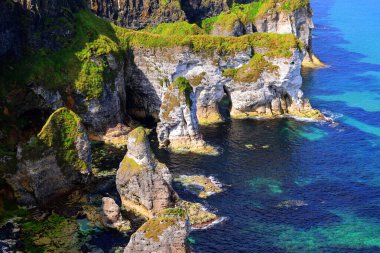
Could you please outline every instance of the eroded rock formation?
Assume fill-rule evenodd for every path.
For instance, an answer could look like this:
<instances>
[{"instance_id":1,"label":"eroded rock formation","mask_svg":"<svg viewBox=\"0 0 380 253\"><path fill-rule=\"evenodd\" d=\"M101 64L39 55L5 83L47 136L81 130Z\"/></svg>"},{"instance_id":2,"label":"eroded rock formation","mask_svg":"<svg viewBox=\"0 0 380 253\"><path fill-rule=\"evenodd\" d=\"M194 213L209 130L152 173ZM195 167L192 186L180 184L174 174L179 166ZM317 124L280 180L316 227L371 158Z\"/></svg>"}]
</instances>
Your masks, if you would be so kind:
<instances>
[{"instance_id":1,"label":"eroded rock formation","mask_svg":"<svg viewBox=\"0 0 380 253\"><path fill-rule=\"evenodd\" d=\"M121 214L120 208L112 198L108 197L103 197L102 200L102 224L106 227L118 230L122 232L126 232L130 230L131 229L131 225L129 221L124 219L123 218Z\"/></svg>"},{"instance_id":2,"label":"eroded rock formation","mask_svg":"<svg viewBox=\"0 0 380 253\"><path fill-rule=\"evenodd\" d=\"M174 207L175 202L178 197L170 185L171 181L171 176L166 165L160 163L156 160L152 151L144 128L138 127L128 134L128 151L120 165L116 177L116 185L122 201L122 204L128 209L146 217L151 218L156 214L166 208Z\"/></svg>"},{"instance_id":3,"label":"eroded rock formation","mask_svg":"<svg viewBox=\"0 0 380 253\"><path fill-rule=\"evenodd\" d=\"M124 253L145 253L149 252L166 253L170 252L173 253L187 253L191 252L187 239L190 232L190 224L184 210L179 208L169 208L162 211L142 225L132 236L127 246L124 250Z\"/></svg>"},{"instance_id":4,"label":"eroded rock formation","mask_svg":"<svg viewBox=\"0 0 380 253\"><path fill-rule=\"evenodd\" d=\"M177 77L172 84L169 85L163 95L163 97L159 115L160 120L157 126L157 135L161 147L170 147L171 150L179 152L192 152L206 154L217 154L217 150L211 146L207 145L200 134L196 112L196 104L195 95L192 87L187 79L183 77Z\"/></svg>"},{"instance_id":5,"label":"eroded rock formation","mask_svg":"<svg viewBox=\"0 0 380 253\"><path fill-rule=\"evenodd\" d=\"M298 49L296 43L285 50L289 52L283 55L272 56L264 47L250 48L233 53L227 56L216 51L212 54L197 52L187 47L157 48L133 48L135 66L131 72L132 82L128 84L145 102L145 113L154 117L160 109L161 102L165 99L164 94L165 89L163 84L172 82L177 76L182 76L188 79L194 90L197 110L197 117L200 124L207 124L223 121L219 109L219 102L227 95L231 101L231 116L238 118L263 115L270 116L284 114L292 114L300 116L319 118L320 114L313 111L303 97L301 72L301 63L304 57L304 53ZM283 43L272 39L268 35L267 39L276 43Z\"/></svg>"},{"instance_id":6,"label":"eroded rock formation","mask_svg":"<svg viewBox=\"0 0 380 253\"><path fill-rule=\"evenodd\" d=\"M79 117L71 111L65 108L60 108L52 114L38 135L34 137L25 145L19 148L18 155L18 168L16 174L10 176L7 180L9 184L14 190L19 202L25 205L34 205L39 204L44 205L58 197L69 192L85 180L86 176L91 172L91 147L86 133Z\"/></svg>"}]
</instances>

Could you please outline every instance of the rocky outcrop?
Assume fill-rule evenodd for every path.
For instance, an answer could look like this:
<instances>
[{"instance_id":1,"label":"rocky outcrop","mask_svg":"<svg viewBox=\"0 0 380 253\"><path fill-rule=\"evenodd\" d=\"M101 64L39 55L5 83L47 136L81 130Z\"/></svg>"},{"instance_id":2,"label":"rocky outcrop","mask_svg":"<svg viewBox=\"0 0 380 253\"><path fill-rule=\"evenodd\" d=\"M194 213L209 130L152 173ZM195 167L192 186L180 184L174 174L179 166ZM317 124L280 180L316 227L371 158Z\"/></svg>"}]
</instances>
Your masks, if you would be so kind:
<instances>
[{"instance_id":1,"label":"rocky outcrop","mask_svg":"<svg viewBox=\"0 0 380 253\"><path fill-rule=\"evenodd\" d=\"M172 179L167 167L156 160L152 151L144 128L138 127L131 132L128 136L127 153L120 165L116 177L116 185L123 204L125 208L148 218L152 218L156 214L166 208L174 207L175 202L178 197L170 185Z\"/></svg>"},{"instance_id":2,"label":"rocky outcrop","mask_svg":"<svg viewBox=\"0 0 380 253\"><path fill-rule=\"evenodd\" d=\"M236 15L232 14L221 14L218 18L218 19L213 26L213 28L211 32L212 35L223 36L241 36L245 34L245 28L243 24L240 19Z\"/></svg>"},{"instance_id":3,"label":"rocky outcrop","mask_svg":"<svg viewBox=\"0 0 380 253\"><path fill-rule=\"evenodd\" d=\"M215 50L211 56L204 52L198 52L187 47L151 48L137 47L133 48L134 66L129 70L131 80L128 84L130 89L135 91L142 102L135 106L144 105L146 114L155 118L160 109L161 103L164 99L164 95L166 83L172 83L177 76L182 76L188 79L192 85L195 96L197 117L200 124L205 124L219 122L223 119L219 110L219 103L226 95L231 101L231 116L239 118L245 117L265 115L269 116L287 114L293 114L308 117L311 109L304 99L301 89L302 80L300 71L304 53L295 46L288 46L286 54L267 57L266 45L259 47L248 48L231 54L227 56ZM258 36L282 47L282 43L288 43L292 35L283 35L276 37L271 34L266 35L260 34ZM242 39L232 42L237 45L246 38L238 37ZM311 117L319 117L318 112Z\"/></svg>"},{"instance_id":4,"label":"rocky outcrop","mask_svg":"<svg viewBox=\"0 0 380 253\"><path fill-rule=\"evenodd\" d=\"M177 207L183 208L189 218L192 228L204 228L217 221L219 218L216 214L209 212L202 204L198 203L191 202L183 200L179 200L176 204L177 204Z\"/></svg>"},{"instance_id":5,"label":"rocky outcrop","mask_svg":"<svg viewBox=\"0 0 380 253\"><path fill-rule=\"evenodd\" d=\"M126 103L125 99L126 97L124 69L124 62L121 60L117 60L115 56L111 53L98 57L93 56L89 61L98 65L98 66L103 65L108 67L111 73L107 73L115 77L108 80L104 79L104 82L100 84L102 92L97 96L88 97L84 91L76 90L75 99L75 108L78 113L83 119L84 124L89 127L92 132L102 135L106 132L108 128L112 128L121 123L125 123L126 119L125 107Z\"/></svg>"},{"instance_id":6,"label":"rocky outcrop","mask_svg":"<svg viewBox=\"0 0 380 253\"><path fill-rule=\"evenodd\" d=\"M217 150L214 148L206 144L201 135L199 129L196 112L196 104L195 95L189 81L183 77L177 77L172 84L169 85L164 92L159 116L160 120L157 126L157 136L161 147L170 147L171 150L179 152L190 152L206 154L217 154Z\"/></svg>"},{"instance_id":7,"label":"rocky outcrop","mask_svg":"<svg viewBox=\"0 0 380 253\"><path fill-rule=\"evenodd\" d=\"M115 229L122 232L126 232L130 230L131 229L131 225L129 221L128 220L124 220L121 214L120 208L112 198L107 197L103 197L102 200L102 223L105 227Z\"/></svg>"},{"instance_id":8,"label":"rocky outcrop","mask_svg":"<svg viewBox=\"0 0 380 253\"><path fill-rule=\"evenodd\" d=\"M190 223L183 209L177 208L164 209L154 217L141 226L132 236L127 246L124 250L124 253L148 253L152 252L163 253L189 253L191 250L187 240L190 232Z\"/></svg>"},{"instance_id":9,"label":"rocky outcrop","mask_svg":"<svg viewBox=\"0 0 380 253\"><path fill-rule=\"evenodd\" d=\"M21 204L25 205L46 204L58 197L69 192L84 181L86 177L91 171L91 147L86 133L79 117L71 111L65 108L60 108L51 115L39 134L18 150L18 169L16 173L7 178L9 185L13 187L16 196Z\"/></svg>"},{"instance_id":10,"label":"rocky outcrop","mask_svg":"<svg viewBox=\"0 0 380 253\"><path fill-rule=\"evenodd\" d=\"M180 1L174 0L163 1L161 0L152 0L132 1L122 0L118 1L102 0L87 0L87 3L90 9L99 16L105 17L115 21L119 25L134 29L140 29L148 26L153 26L162 23L174 22L185 19L185 13L181 10Z\"/></svg>"},{"instance_id":11,"label":"rocky outcrop","mask_svg":"<svg viewBox=\"0 0 380 253\"><path fill-rule=\"evenodd\" d=\"M200 175L194 175L190 176L186 175L183 175L173 181L178 182L182 185L188 190L196 195L201 198L206 198L217 193L219 193L223 191L221 184L218 182L212 177L208 177Z\"/></svg>"},{"instance_id":12,"label":"rocky outcrop","mask_svg":"<svg viewBox=\"0 0 380 253\"><path fill-rule=\"evenodd\" d=\"M268 32L282 34L293 34L303 42L307 53L304 60L306 62L313 62L312 41L312 29L314 28L314 24L312 18L313 13L309 4L305 7L302 7L292 11L269 11L260 17L253 23L253 27L253 31L262 32ZM252 24L248 24L247 27L252 25Z\"/></svg>"}]
</instances>

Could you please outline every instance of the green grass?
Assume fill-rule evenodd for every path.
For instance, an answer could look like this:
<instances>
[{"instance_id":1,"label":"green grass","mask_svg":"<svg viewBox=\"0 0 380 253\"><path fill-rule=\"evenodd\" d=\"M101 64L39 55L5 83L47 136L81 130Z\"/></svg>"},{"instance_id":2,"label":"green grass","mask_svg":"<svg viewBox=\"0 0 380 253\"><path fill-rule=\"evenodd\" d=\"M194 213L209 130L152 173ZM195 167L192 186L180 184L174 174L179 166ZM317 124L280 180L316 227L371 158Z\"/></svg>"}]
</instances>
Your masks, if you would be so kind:
<instances>
[{"instance_id":1,"label":"green grass","mask_svg":"<svg viewBox=\"0 0 380 253\"><path fill-rule=\"evenodd\" d=\"M205 31L195 24L191 24L186 21L179 21L181 22L169 23L163 23L153 28L151 28L143 29L147 32L148 32L165 36L171 36L175 35L177 36L192 35L205 34Z\"/></svg>"},{"instance_id":2,"label":"green grass","mask_svg":"<svg viewBox=\"0 0 380 253\"><path fill-rule=\"evenodd\" d=\"M193 90L192 87L189 82L185 77L179 76L174 81L172 85L179 88L180 92L184 94L186 99L186 104L190 107L192 106L192 102L190 96Z\"/></svg>"},{"instance_id":3,"label":"green grass","mask_svg":"<svg viewBox=\"0 0 380 253\"><path fill-rule=\"evenodd\" d=\"M65 45L61 50L54 52L44 49L30 52L22 61L10 62L0 70L0 82L7 85L1 87L2 93L6 93L11 89L19 88L31 83L37 83L48 89L59 90L63 94L68 90L75 89L84 94L87 100L99 97L102 92L102 82L111 76L102 56L112 53L119 57L118 41L109 22L97 17L88 11L81 11L70 17L62 18L61 23L70 23L75 34L74 38L64 41ZM93 61L92 57L97 57L97 61Z\"/></svg>"},{"instance_id":4,"label":"green grass","mask_svg":"<svg viewBox=\"0 0 380 253\"><path fill-rule=\"evenodd\" d=\"M264 15L270 11L284 12L292 12L298 9L309 6L310 2L309 0L261 0L246 4L242 4L234 3L229 11L223 12L217 16L212 17L205 19L201 22L201 26L208 34L212 32L215 26L219 26L227 31L231 31L231 27L236 21L240 21L244 25L251 23L260 18Z\"/></svg>"},{"instance_id":5,"label":"green grass","mask_svg":"<svg viewBox=\"0 0 380 253\"><path fill-rule=\"evenodd\" d=\"M262 73L266 71L267 72L273 73L277 71L278 67L269 62L264 58L262 54L255 54L248 63L239 68L235 69L225 69L223 72L223 76L230 77L235 81L240 82L256 82L260 77Z\"/></svg>"}]
</instances>

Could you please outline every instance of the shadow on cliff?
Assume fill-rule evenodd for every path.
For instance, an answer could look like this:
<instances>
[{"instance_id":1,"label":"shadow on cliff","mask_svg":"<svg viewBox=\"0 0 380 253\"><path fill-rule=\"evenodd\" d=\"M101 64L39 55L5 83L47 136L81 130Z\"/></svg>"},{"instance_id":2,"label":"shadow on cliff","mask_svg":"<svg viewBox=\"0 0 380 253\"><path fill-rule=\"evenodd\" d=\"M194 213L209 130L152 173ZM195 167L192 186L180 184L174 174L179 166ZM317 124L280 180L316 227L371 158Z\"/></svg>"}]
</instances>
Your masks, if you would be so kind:
<instances>
[{"instance_id":1,"label":"shadow on cliff","mask_svg":"<svg viewBox=\"0 0 380 253\"><path fill-rule=\"evenodd\" d=\"M76 101L86 97L75 92L74 83L81 78L81 74L89 77L82 82L87 85L96 78L106 80L108 72L93 64L95 55L111 46L98 38L105 37L119 45L119 41L110 23L96 16L86 9L85 4L80 1L69 0L65 1L57 0L45 5L42 0L30 6L26 6L10 1L1 2L4 23L0 23L0 41L4 42L0 50L0 105L0 139L2 143L12 146L19 142L28 140L30 136L40 130L49 115L53 112L55 108L46 96L50 97L58 91L62 97L63 105L75 110L82 110L76 107ZM35 93L32 89L40 86L51 92L44 97ZM90 93L98 88L90 85L84 88ZM87 62L83 62L83 57L92 58ZM95 45L88 48L89 44L96 41ZM116 52L120 57L125 56Z\"/></svg>"},{"instance_id":2,"label":"shadow on cliff","mask_svg":"<svg viewBox=\"0 0 380 253\"><path fill-rule=\"evenodd\" d=\"M136 120L147 126L151 127L155 126L158 119L159 108L161 103L161 100L156 91L154 86L142 70L136 65L134 61L135 56L132 49L128 49L126 54L127 56L126 75L126 92L127 96L126 101L127 114Z\"/></svg>"}]
</instances>

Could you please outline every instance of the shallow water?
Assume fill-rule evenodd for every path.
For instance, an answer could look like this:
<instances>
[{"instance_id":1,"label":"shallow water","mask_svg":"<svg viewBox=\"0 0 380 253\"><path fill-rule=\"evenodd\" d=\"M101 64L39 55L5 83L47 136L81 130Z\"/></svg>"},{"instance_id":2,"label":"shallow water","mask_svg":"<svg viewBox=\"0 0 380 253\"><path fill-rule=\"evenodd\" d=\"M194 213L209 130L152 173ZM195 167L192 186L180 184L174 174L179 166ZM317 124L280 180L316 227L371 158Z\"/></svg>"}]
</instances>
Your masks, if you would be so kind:
<instances>
[{"instance_id":1,"label":"shallow water","mask_svg":"<svg viewBox=\"0 0 380 253\"><path fill-rule=\"evenodd\" d=\"M174 185L183 198L203 203L227 219L207 230L192 231L190 241L197 252L380 252L380 52L378 48L380 37L380 4L377 0L357 1L334 0L330 1L311 0L315 15L314 51L330 68L304 72L304 90L314 106L333 116L338 124L302 122L289 119L280 119L267 121L253 120L233 121L201 129L207 141L222 148L223 154L217 157L170 154L161 150L156 152L159 159L167 164L175 175L188 174L200 174L214 177L224 184L225 191L202 201L178 185ZM278 204L287 200L302 200L304 205L291 207Z\"/></svg>"}]
</instances>

